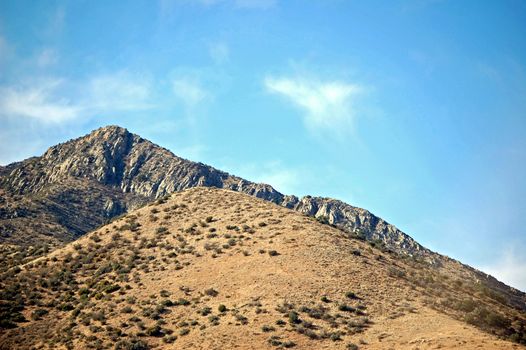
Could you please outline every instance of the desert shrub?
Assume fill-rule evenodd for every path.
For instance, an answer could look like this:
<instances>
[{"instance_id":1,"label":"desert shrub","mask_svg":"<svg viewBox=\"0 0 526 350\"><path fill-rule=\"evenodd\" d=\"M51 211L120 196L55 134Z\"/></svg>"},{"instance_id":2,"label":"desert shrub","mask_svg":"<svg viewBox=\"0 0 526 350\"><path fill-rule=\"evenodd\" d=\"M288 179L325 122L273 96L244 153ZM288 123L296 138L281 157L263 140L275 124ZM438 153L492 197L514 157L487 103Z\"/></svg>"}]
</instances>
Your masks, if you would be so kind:
<instances>
[{"instance_id":1,"label":"desert shrub","mask_svg":"<svg viewBox=\"0 0 526 350\"><path fill-rule=\"evenodd\" d=\"M40 320L44 315L48 314L48 310L44 309L36 309L36 310L32 312L31 317L32 320Z\"/></svg>"},{"instance_id":2,"label":"desert shrub","mask_svg":"<svg viewBox=\"0 0 526 350\"><path fill-rule=\"evenodd\" d=\"M170 344L174 342L177 338L177 336L173 335L167 335L163 338L163 342Z\"/></svg>"},{"instance_id":3,"label":"desert shrub","mask_svg":"<svg viewBox=\"0 0 526 350\"><path fill-rule=\"evenodd\" d=\"M399 278L404 278L406 275L405 271L398 269L394 267L390 267L388 270L388 275L392 277Z\"/></svg>"},{"instance_id":4,"label":"desert shrub","mask_svg":"<svg viewBox=\"0 0 526 350\"><path fill-rule=\"evenodd\" d=\"M285 348L291 348L295 346L297 346L295 345L297 344L292 341L283 341L281 345Z\"/></svg>"},{"instance_id":5,"label":"desert shrub","mask_svg":"<svg viewBox=\"0 0 526 350\"><path fill-rule=\"evenodd\" d=\"M205 294L209 296L216 297L219 293L219 292L212 288L208 288L210 289L205 290Z\"/></svg>"},{"instance_id":6,"label":"desert shrub","mask_svg":"<svg viewBox=\"0 0 526 350\"><path fill-rule=\"evenodd\" d=\"M164 335L164 333L162 327L158 324L155 325L146 329L145 333L149 336L160 337Z\"/></svg>"},{"instance_id":7,"label":"desert shrub","mask_svg":"<svg viewBox=\"0 0 526 350\"><path fill-rule=\"evenodd\" d=\"M161 226L157 228L156 231L157 234L162 234L168 232L168 229L166 228L167 227Z\"/></svg>"},{"instance_id":8,"label":"desert shrub","mask_svg":"<svg viewBox=\"0 0 526 350\"><path fill-rule=\"evenodd\" d=\"M511 323L509 320L498 313L488 309L483 306L479 306L465 316L465 319L468 323L482 327L499 328L505 328L509 327Z\"/></svg>"},{"instance_id":9,"label":"desert shrub","mask_svg":"<svg viewBox=\"0 0 526 350\"><path fill-rule=\"evenodd\" d=\"M213 310L209 307L205 307L198 312L203 316L208 316L212 311Z\"/></svg>"},{"instance_id":10,"label":"desert shrub","mask_svg":"<svg viewBox=\"0 0 526 350\"><path fill-rule=\"evenodd\" d=\"M146 343L141 340L134 339L132 340L121 340L117 342L115 346L115 350L147 350L150 348L149 347Z\"/></svg>"},{"instance_id":11,"label":"desert shrub","mask_svg":"<svg viewBox=\"0 0 526 350\"><path fill-rule=\"evenodd\" d=\"M248 323L248 319L244 316L240 314L237 314L235 317L237 321L241 323L242 325L246 325Z\"/></svg>"},{"instance_id":12,"label":"desert shrub","mask_svg":"<svg viewBox=\"0 0 526 350\"><path fill-rule=\"evenodd\" d=\"M330 225L330 222L328 217L326 216L319 216L315 218L319 223L323 224Z\"/></svg>"},{"instance_id":13,"label":"desert shrub","mask_svg":"<svg viewBox=\"0 0 526 350\"><path fill-rule=\"evenodd\" d=\"M133 312L133 310L130 306L126 306L121 309L121 313L128 313L128 314Z\"/></svg>"},{"instance_id":14,"label":"desert shrub","mask_svg":"<svg viewBox=\"0 0 526 350\"><path fill-rule=\"evenodd\" d=\"M225 305L221 304L218 306L218 310L221 314L222 313L227 311L227 307Z\"/></svg>"},{"instance_id":15,"label":"desert shrub","mask_svg":"<svg viewBox=\"0 0 526 350\"><path fill-rule=\"evenodd\" d=\"M467 299L460 301L453 305L454 308L461 311L467 312L471 312L476 308L477 304L473 299Z\"/></svg>"},{"instance_id":16,"label":"desert shrub","mask_svg":"<svg viewBox=\"0 0 526 350\"><path fill-rule=\"evenodd\" d=\"M179 332L180 337L181 336L184 336L190 333L190 330L187 328L182 328Z\"/></svg>"},{"instance_id":17,"label":"desert shrub","mask_svg":"<svg viewBox=\"0 0 526 350\"><path fill-rule=\"evenodd\" d=\"M271 326L267 325L263 325L262 327L262 331L265 332L274 332L275 330L275 328Z\"/></svg>"},{"instance_id":18,"label":"desert shrub","mask_svg":"<svg viewBox=\"0 0 526 350\"><path fill-rule=\"evenodd\" d=\"M354 292L350 291L349 291L345 293L345 296L350 299L359 299L359 298Z\"/></svg>"},{"instance_id":19,"label":"desert shrub","mask_svg":"<svg viewBox=\"0 0 526 350\"><path fill-rule=\"evenodd\" d=\"M298 313L296 311L292 311L288 313L289 323L294 324L302 323Z\"/></svg>"},{"instance_id":20,"label":"desert shrub","mask_svg":"<svg viewBox=\"0 0 526 350\"><path fill-rule=\"evenodd\" d=\"M276 256L281 255L275 250L269 250L268 253L270 256Z\"/></svg>"},{"instance_id":21,"label":"desert shrub","mask_svg":"<svg viewBox=\"0 0 526 350\"><path fill-rule=\"evenodd\" d=\"M174 304L179 305L185 306L190 305L190 301L187 300L183 298L181 298Z\"/></svg>"},{"instance_id":22,"label":"desert shrub","mask_svg":"<svg viewBox=\"0 0 526 350\"><path fill-rule=\"evenodd\" d=\"M345 312L354 312L355 310L356 309L346 304L341 304L338 306L338 310Z\"/></svg>"},{"instance_id":23,"label":"desert shrub","mask_svg":"<svg viewBox=\"0 0 526 350\"><path fill-rule=\"evenodd\" d=\"M327 296L322 296L321 299L322 302L326 303L330 303L330 301Z\"/></svg>"},{"instance_id":24,"label":"desert shrub","mask_svg":"<svg viewBox=\"0 0 526 350\"><path fill-rule=\"evenodd\" d=\"M301 326L300 326L296 328L296 330L297 332L306 336L312 339L317 339L319 338L318 334L314 331L312 329Z\"/></svg>"}]
</instances>

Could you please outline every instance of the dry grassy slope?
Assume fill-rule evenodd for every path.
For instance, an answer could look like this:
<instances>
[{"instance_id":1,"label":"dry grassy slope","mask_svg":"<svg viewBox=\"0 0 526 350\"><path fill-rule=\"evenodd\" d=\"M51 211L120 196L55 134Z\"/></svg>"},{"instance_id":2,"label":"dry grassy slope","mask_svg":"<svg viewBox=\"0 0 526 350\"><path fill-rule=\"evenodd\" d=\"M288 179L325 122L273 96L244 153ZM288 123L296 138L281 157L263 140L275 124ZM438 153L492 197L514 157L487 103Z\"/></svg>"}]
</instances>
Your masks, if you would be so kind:
<instances>
[{"instance_id":1,"label":"dry grassy slope","mask_svg":"<svg viewBox=\"0 0 526 350\"><path fill-rule=\"evenodd\" d=\"M291 347L299 349L346 349L355 346L365 349L489 348L496 349L520 348L518 344L502 340L454 318L428 306L430 297L438 298L416 283L421 265L380 251L362 241L348 238L343 232L295 212L247 195L220 189L196 188L173 194L167 201L142 208L68 245L24 266L21 272L2 277L2 289L23 299L26 306L22 313L30 322L20 323L18 328L0 331L0 349L46 348L113 348L132 349L133 342L137 347L191 349L266 349ZM499 312L521 316L518 312L501 304ZM36 316L35 310L47 310L47 314ZM480 296L476 303L492 303Z\"/></svg>"}]
</instances>

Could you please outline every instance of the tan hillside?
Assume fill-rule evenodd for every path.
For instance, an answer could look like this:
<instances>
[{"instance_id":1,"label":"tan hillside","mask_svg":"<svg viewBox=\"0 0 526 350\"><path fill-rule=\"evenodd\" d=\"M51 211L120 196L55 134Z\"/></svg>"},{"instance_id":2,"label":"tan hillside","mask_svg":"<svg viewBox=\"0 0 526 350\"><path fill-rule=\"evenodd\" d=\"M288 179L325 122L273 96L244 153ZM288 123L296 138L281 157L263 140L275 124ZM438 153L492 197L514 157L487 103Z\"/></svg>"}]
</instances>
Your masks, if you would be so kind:
<instances>
[{"instance_id":1,"label":"tan hillside","mask_svg":"<svg viewBox=\"0 0 526 350\"><path fill-rule=\"evenodd\" d=\"M2 272L0 302L2 317L0 332L0 349L49 349L60 348L83 349L353 349L519 349L524 347L503 339L524 340L525 312L496 295L484 291L464 276L454 262L439 269L413 259L378 249L337 229L294 211L242 193L212 188L193 188L172 195L128 214L35 261ZM15 259L4 246L3 259Z\"/></svg>"}]
</instances>

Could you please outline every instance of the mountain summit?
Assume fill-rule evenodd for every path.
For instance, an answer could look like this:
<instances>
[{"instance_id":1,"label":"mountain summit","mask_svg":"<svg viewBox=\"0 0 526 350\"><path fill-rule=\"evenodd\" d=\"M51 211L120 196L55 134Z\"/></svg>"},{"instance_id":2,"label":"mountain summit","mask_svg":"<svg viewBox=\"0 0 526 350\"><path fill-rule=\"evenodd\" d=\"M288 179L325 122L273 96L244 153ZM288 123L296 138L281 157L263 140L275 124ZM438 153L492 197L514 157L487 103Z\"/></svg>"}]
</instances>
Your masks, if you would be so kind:
<instances>
[{"instance_id":1,"label":"mountain summit","mask_svg":"<svg viewBox=\"0 0 526 350\"><path fill-rule=\"evenodd\" d=\"M86 136L51 147L44 155L8 165L0 170L0 189L7 198L0 204L0 215L1 241L16 243L35 243L35 233L40 240L56 244L69 241L99 226L109 219L141 206L150 201L174 192L198 186L223 188L251 195L320 219L346 231L382 245L399 253L422 258L437 263L431 252L392 225L363 209L329 198L306 196L302 198L282 194L269 185L253 183L201 163L197 163L178 157L168 150L152 143L118 126L108 126L96 130Z\"/></svg>"}]
</instances>

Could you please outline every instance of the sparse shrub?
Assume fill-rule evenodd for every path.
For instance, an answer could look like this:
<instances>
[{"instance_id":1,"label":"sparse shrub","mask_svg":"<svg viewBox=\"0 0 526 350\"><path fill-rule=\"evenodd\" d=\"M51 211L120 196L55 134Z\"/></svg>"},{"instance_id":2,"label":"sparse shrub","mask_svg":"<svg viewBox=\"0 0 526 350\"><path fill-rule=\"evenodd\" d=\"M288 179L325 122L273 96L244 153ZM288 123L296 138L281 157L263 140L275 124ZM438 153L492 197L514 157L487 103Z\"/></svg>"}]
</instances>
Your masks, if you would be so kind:
<instances>
[{"instance_id":1,"label":"sparse shrub","mask_svg":"<svg viewBox=\"0 0 526 350\"><path fill-rule=\"evenodd\" d=\"M133 310L130 306L126 306L121 309L121 313L126 313L128 314L133 312Z\"/></svg>"},{"instance_id":2,"label":"sparse shrub","mask_svg":"<svg viewBox=\"0 0 526 350\"><path fill-rule=\"evenodd\" d=\"M282 326L286 325L286 322L284 320L280 319L279 318L276 322L276 325Z\"/></svg>"},{"instance_id":3,"label":"sparse shrub","mask_svg":"<svg viewBox=\"0 0 526 350\"><path fill-rule=\"evenodd\" d=\"M359 299L359 298L354 292L350 291L349 291L345 293L345 296L350 299Z\"/></svg>"},{"instance_id":4,"label":"sparse shrub","mask_svg":"<svg viewBox=\"0 0 526 350\"><path fill-rule=\"evenodd\" d=\"M145 333L149 336L160 337L164 335L164 333L162 327L159 325L157 324L153 326L148 328L147 328Z\"/></svg>"},{"instance_id":5,"label":"sparse shrub","mask_svg":"<svg viewBox=\"0 0 526 350\"><path fill-rule=\"evenodd\" d=\"M221 304L218 307L218 311L221 313L223 313L227 311L227 307L225 305Z\"/></svg>"},{"instance_id":6,"label":"sparse shrub","mask_svg":"<svg viewBox=\"0 0 526 350\"><path fill-rule=\"evenodd\" d=\"M293 324L297 324L301 323L301 319L299 318L299 314L297 312L293 311L292 311L288 313L289 323Z\"/></svg>"},{"instance_id":7,"label":"sparse shrub","mask_svg":"<svg viewBox=\"0 0 526 350\"><path fill-rule=\"evenodd\" d=\"M48 314L48 310L44 309L36 309L36 310L32 312L31 317L32 320L40 320L44 315Z\"/></svg>"},{"instance_id":8,"label":"sparse shrub","mask_svg":"<svg viewBox=\"0 0 526 350\"><path fill-rule=\"evenodd\" d=\"M271 326L265 325L262 326L262 331L265 332L274 332L275 330L275 328Z\"/></svg>"},{"instance_id":9,"label":"sparse shrub","mask_svg":"<svg viewBox=\"0 0 526 350\"><path fill-rule=\"evenodd\" d=\"M200 310L200 314L203 316L208 316L212 311L213 310L209 307L204 307L204 308Z\"/></svg>"},{"instance_id":10,"label":"sparse shrub","mask_svg":"<svg viewBox=\"0 0 526 350\"><path fill-rule=\"evenodd\" d=\"M163 338L163 342L169 344L173 343L177 338L177 336L173 335L167 335Z\"/></svg>"},{"instance_id":11,"label":"sparse shrub","mask_svg":"<svg viewBox=\"0 0 526 350\"><path fill-rule=\"evenodd\" d=\"M180 305L185 306L190 305L190 301L187 300L183 298L180 298L176 303L176 305Z\"/></svg>"},{"instance_id":12,"label":"sparse shrub","mask_svg":"<svg viewBox=\"0 0 526 350\"><path fill-rule=\"evenodd\" d=\"M354 312L355 310L356 309L346 304L341 304L338 306L338 310L345 312Z\"/></svg>"},{"instance_id":13,"label":"sparse shrub","mask_svg":"<svg viewBox=\"0 0 526 350\"><path fill-rule=\"evenodd\" d=\"M216 297L219 293L219 292L212 288L208 288L210 289L205 290L205 294L209 296Z\"/></svg>"},{"instance_id":14,"label":"sparse shrub","mask_svg":"<svg viewBox=\"0 0 526 350\"><path fill-rule=\"evenodd\" d=\"M286 342L282 342L282 346L285 348L291 348L297 346L295 345L297 344L292 341L284 341Z\"/></svg>"},{"instance_id":15,"label":"sparse shrub","mask_svg":"<svg viewBox=\"0 0 526 350\"><path fill-rule=\"evenodd\" d=\"M242 325L246 325L248 323L248 319L244 316L240 314L237 314L236 316L236 320L242 324Z\"/></svg>"},{"instance_id":16,"label":"sparse shrub","mask_svg":"<svg viewBox=\"0 0 526 350\"><path fill-rule=\"evenodd\" d=\"M275 250L269 250L268 253L270 256L276 256L281 255Z\"/></svg>"}]
</instances>

